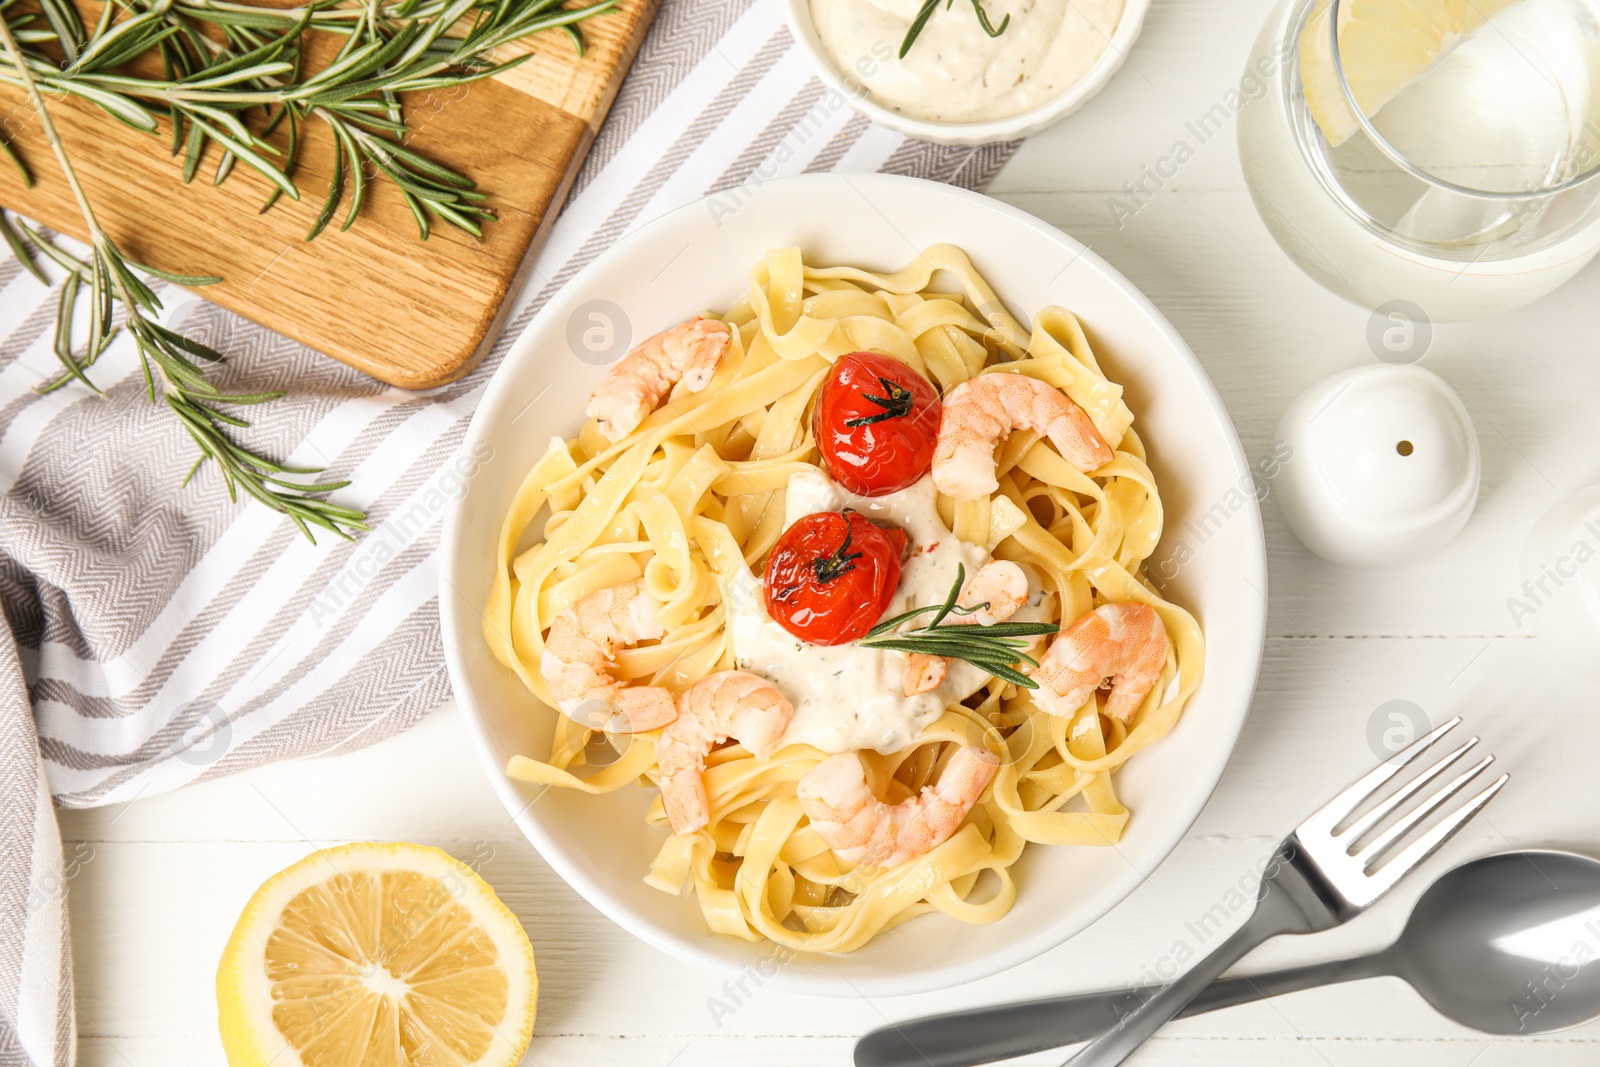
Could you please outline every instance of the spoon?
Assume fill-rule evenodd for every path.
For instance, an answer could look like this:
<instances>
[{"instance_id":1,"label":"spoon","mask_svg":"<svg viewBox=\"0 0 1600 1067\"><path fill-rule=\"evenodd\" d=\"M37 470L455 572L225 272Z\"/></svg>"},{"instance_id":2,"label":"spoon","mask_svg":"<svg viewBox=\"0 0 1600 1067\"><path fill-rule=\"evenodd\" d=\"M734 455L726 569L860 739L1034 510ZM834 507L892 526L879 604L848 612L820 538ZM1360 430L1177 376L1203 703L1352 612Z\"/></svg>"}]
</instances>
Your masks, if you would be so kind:
<instances>
[{"instance_id":1,"label":"spoon","mask_svg":"<svg viewBox=\"0 0 1600 1067\"><path fill-rule=\"evenodd\" d=\"M1444 874L1418 900L1403 932L1392 945L1365 956L1215 982L1182 1013L1184 1017L1298 990L1376 976L1401 977L1442 1014L1466 1026L1497 1035L1542 1034L1575 1026L1600 1015L1600 861L1573 853L1539 850L1501 853L1468 862ZM855 1067L963 1067L1016 1057L1089 1039L1118 1024L1121 1018L1155 993L1156 987L1141 987L993 1006L897 1023L869 1033L855 1046Z\"/></svg>"}]
</instances>

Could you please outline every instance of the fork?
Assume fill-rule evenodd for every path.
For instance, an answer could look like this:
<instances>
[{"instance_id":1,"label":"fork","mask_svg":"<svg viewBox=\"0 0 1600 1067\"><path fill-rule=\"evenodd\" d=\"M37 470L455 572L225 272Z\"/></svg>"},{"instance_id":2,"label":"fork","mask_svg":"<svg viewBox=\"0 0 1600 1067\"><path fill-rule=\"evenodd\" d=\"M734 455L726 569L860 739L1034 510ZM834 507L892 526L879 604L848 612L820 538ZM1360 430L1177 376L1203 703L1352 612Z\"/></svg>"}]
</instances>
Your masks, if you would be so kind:
<instances>
[{"instance_id":1,"label":"fork","mask_svg":"<svg viewBox=\"0 0 1600 1067\"><path fill-rule=\"evenodd\" d=\"M1278 846L1261 882L1255 908L1243 926L1194 967L1161 990L1075 1054L1063 1067L1112 1067L1121 1063L1243 956L1273 936L1323 931L1342 924L1365 910L1430 855L1481 810L1507 782L1505 774L1436 820L1432 817L1494 761L1492 753L1431 790L1429 786L1464 758L1478 742L1477 736L1430 765L1417 764L1420 773L1379 800L1383 787L1462 721L1457 717L1441 725L1353 783L1303 822ZM1401 841L1421 829L1413 843L1389 855ZM1364 840L1393 816L1397 819L1368 841ZM1357 815L1366 804L1376 801L1369 810Z\"/></svg>"}]
</instances>

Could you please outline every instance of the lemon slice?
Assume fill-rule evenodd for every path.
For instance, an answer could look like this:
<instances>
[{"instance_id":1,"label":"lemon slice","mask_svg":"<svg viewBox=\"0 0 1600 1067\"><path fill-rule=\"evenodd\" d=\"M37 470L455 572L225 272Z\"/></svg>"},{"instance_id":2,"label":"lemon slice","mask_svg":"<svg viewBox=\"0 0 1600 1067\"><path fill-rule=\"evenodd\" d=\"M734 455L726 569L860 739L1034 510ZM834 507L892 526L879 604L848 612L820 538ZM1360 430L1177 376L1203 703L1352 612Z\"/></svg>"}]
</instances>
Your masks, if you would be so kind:
<instances>
[{"instance_id":1,"label":"lemon slice","mask_svg":"<svg viewBox=\"0 0 1600 1067\"><path fill-rule=\"evenodd\" d=\"M1498 11L1519 0L1341 0L1339 36L1341 60L1354 97L1368 118L1429 70L1436 61ZM1322 0L1299 39L1300 68L1308 111L1332 146L1342 145L1360 126L1348 106L1333 69L1329 28L1329 4Z\"/></svg>"},{"instance_id":2,"label":"lemon slice","mask_svg":"<svg viewBox=\"0 0 1600 1067\"><path fill-rule=\"evenodd\" d=\"M509 1067L519 1062L533 1033L537 992L533 951L523 928L490 887L469 868L435 847L401 844L353 844L317 852L266 881L251 898L226 945L217 975L220 1032L230 1067Z\"/></svg>"}]
</instances>

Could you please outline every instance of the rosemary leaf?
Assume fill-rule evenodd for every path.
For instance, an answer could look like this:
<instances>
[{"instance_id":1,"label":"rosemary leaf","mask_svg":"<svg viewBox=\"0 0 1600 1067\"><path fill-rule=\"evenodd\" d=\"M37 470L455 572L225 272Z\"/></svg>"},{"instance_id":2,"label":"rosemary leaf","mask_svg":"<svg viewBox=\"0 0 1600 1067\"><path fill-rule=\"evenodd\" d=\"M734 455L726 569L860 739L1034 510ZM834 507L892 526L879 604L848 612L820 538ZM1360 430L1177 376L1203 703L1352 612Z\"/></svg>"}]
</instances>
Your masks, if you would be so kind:
<instances>
[{"instance_id":1,"label":"rosemary leaf","mask_svg":"<svg viewBox=\"0 0 1600 1067\"><path fill-rule=\"evenodd\" d=\"M1000 664L994 664L988 668L991 674L1019 687L1027 689L1036 689L1040 686L1036 681L1012 667Z\"/></svg>"},{"instance_id":2,"label":"rosemary leaf","mask_svg":"<svg viewBox=\"0 0 1600 1067\"><path fill-rule=\"evenodd\" d=\"M26 164L11 145L9 138L0 138L0 151L18 170L26 188L32 188L34 181L33 175Z\"/></svg>"},{"instance_id":3,"label":"rosemary leaf","mask_svg":"<svg viewBox=\"0 0 1600 1067\"><path fill-rule=\"evenodd\" d=\"M205 414L207 418L214 422L221 422L239 428L246 428L250 425L248 421L226 413L204 402L194 401L194 406ZM298 488L310 490L316 488L309 486L294 486Z\"/></svg>"},{"instance_id":4,"label":"rosemary leaf","mask_svg":"<svg viewBox=\"0 0 1600 1067\"><path fill-rule=\"evenodd\" d=\"M295 169L298 161L300 121L292 108L286 104L280 107L279 116L287 115L289 124L288 144L285 153L285 160L281 170L292 182ZM259 211L260 215L269 211L281 196L283 191L281 186L275 184ZM269 121L268 128L269 133L274 123Z\"/></svg>"},{"instance_id":5,"label":"rosemary leaf","mask_svg":"<svg viewBox=\"0 0 1600 1067\"><path fill-rule=\"evenodd\" d=\"M450 186L465 189L471 189L476 185L470 178L448 167L429 159L420 153L399 143L386 141L375 149L387 156L404 162L413 170L434 178Z\"/></svg>"},{"instance_id":6,"label":"rosemary leaf","mask_svg":"<svg viewBox=\"0 0 1600 1067\"><path fill-rule=\"evenodd\" d=\"M268 391L250 394L229 394L220 398L228 403L236 405L252 405L269 402L281 399L288 394L283 391ZM292 473L316 473L315 469L293 470ZM291 470L288 468L279 468L285 470Z\"/></svg>"},{"instance_id":7,"label":"rosemary leaf","mask_svg":"<svg viewBox=\"0 0 1600 1067\"><path fill-rule=\"evenodd\" d=\"M212 275L195 275L179 274L165 271L146 265L130 262L130 266L139 271L154 276L171 283L187 287L202 287L219 283L223 280L220 276Z\"/></svg>"},{"instance_id":8,"label":"rosemary leaf","mask_svg":"<svg viewBox=\"0 0 1600 1067\"><path fill-rule=\"evenodd\" d=\"M1011 17L1009 12L1004 18L999 26L995 27L991 24L986 11L981 0L972 0L976 15L982 29L989 38L995 38L1004 32L1008 26Z\"/></svg>"},{"instance_id":9,"label":"rosemary leaf","mask_svg":"<svg viewBox=\"0 0 1600 1067\"><path fill-rule=\"evenodd\" d=\"M431 228L429 220L420 199L409 190L402 187L402 191L405 201L410 209L419 228L421 240L426 241L430 235Z\"/></svg>"},{"instance_id":10,"label":"rosemary leaf","mask_svg":"<svg viewBox=\"0 0 1600 1067\"><path fill-rule=\"evenodd\" d=\"M72 351L72 324L80 282L76 275L69 275L62 287L58 302L57 321L63 325L55 337L54 348L55 353L69 375L98 394L102 391L85 375L83 368Z\"/></svg>"},{"instance_id":11,"label":"rosemary leaf","mask_svg":"<svg viewBox=\"0 0 1600 1067\"><path fill-rule=\"evenodd\" d=\"M36 230L20 219L16 219L15 224L18 230L24 234L33 247L66 271L86 279L89 272L87 265L57 248Z\"/></svg>"},{"instance_id":12,"label":"rosemary leaf","mask_svg":"<svg viewBox=\"0 0 1600 1067\"><path fill-rule=\"evenodd\" d=\"M108 114L134 129L151 134L159 132L159 124L154 116L141 104L130 98L91 84L54 78L51 87L80 97L98 106Z\"/></svg>"},{"instance_id":13,"label":"rosemary leaf","mask_svg":"<svg viewBox=\"0 0 1600 1067\"><path fill-rule=\"evenodd\" d=\"M64 54L69 62L75 60L85 43L85 29L76 9L69 0L41 0L40 7L55 35Z\"/></svg>"},{"instance_id":14,"label":"rosemary leaf","mask_svg":"<svg viewBox=\"0 0 1600 1067\"><path fill-rule=\"evenodd\" d=\"M51 285L50 280L39 266L21 234L4 211L0 209L0 234L5 240L18 262L41 283L47 286Z\"/></svg>"},{"instance_id":15,"label":"rosemary leaf","mask_svg":"<svg viewBox=\"0 0 1600 1067\"><path fill-rule=\"evenodd\" d=\"M904 59L929 20L937 8L940 0L924 0L923 4L909 26L907 32L902 41L897 58Z\"/></svg>"},{"instance_id":16,"label":"rosemary leaf","mask_svg":"<svg viewBox=\"0 0 1600 1067\"><path fill-rule=\"evenodd\" d=\"M1028 622L998 622L993 624L980 626L979 631L985 638L1004 639L1048 635L1058 631L1056 624ZM1022 642L1023 646L1029 642Z\"/></svg>"},{"instance_id":17,"label":"rosemary leaf","mask_svg":"<svg viewBox=\"0 0 1600 1067\"><path fill-rule=\"evenodd\" d=\"M352 226L359 215L365 202L367 186L365 165L355 138L344 126L335 124L333 128L348 161L352 179L352 189L348 211L340 229L347 230Z\"/></svg>"},{"instance_id":18,"label":"rosemary leaf","mask_svg":"<svg viewBox=\"0 0 1600 1067\"><path fill-rule=\"evenodd\" d=\"M181 175L184 185L191 183L197 171L206 143L205 133L199 125L187 123L185 113L180 109L173 109L175 138L180 129L188 130L184 138L184 157Z\"/></svg>"},{"instance_id":19,"label":"rosemary leaf","mask_svg":"<svg viewBox=\"0 0 1600 1067\"><path fill-rule=\"evenodd\" d=\"M329 179L327 196L321 209L306 237L307 242L315 239L328 224L339 204L343 185L344 157L342 153L335 153L333 157L333 172Z\"/></svg>"}]
</instances>

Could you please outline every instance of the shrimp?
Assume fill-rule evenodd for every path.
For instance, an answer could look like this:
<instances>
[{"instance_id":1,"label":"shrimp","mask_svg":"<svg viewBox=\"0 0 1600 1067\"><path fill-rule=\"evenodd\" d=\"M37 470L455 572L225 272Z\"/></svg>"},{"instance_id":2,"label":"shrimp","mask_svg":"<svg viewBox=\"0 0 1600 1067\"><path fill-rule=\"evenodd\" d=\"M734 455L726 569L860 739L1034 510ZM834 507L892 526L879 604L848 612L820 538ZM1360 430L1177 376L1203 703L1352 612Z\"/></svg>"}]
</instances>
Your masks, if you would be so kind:
<instances>
[{"instance_id":1,"label":"shrimp","mask_svg":"<svg viewBox=\"0 0 1600 1067\"><path fill-rule=\"evenodd\" d=\"M1110 462L1114 454L1082 408L1049 384L1021 374L997 373L980 375L959 385L945 398L931 472L938 491L959 500L981 499L997 489L994 453L997 444L1014 429L1031 429L1048 437L1066 460L1082 471L1092 471Z\"/></svg>"},{"instance_id":2,"label":"shrimp","mask_svg":"<svg viewBox=\"0 0 1600 1067\"><path fill-rule=\"evenodd\" d=\"M1113 684L1105 706L1108 715L1125 722L1132 718L1159 677L1165 663L1170 642L1161 619L1148 604L1106 603L1076 620L1059 634L1031 676L1041 685L1034 693L1034 700L1046 713L1066 717L1076 712L1107 679Z\"/></svg>"},{"instance_id":3,"label":"shrimp","mask_svg":"<svg viewBox=\"0 0 1600 1067\"><path fill-rule=\"evenodd\" d=\"M982 604L984 608L965 615L950 614L944 621L949 624L975 624L987 626L1007 619L1029 599L1028 577L1016 563L996 559L985 565L963 587L957 599L958 607L969 608ZM903 680L904 695L910 697L932 690L942 683L950 661L948 657L911 652Z\"/></svg>"},{"instance_id":4,"label":"shrimp","mask_svg":"<svg viewBox=\"0 0 1600 1067\"><path fill-rule=\"evenodd\" d=\"M661 734L656 747L662 799L674 834L693 833L709 823L709 803L702 776L706 758L713 746L734 737L758 759L767 760L779 749L793 712L792 705L770 681L754 674L732 669L711 674L694 684L678 698L676 720Z\"/></svg>"},{"instance_id":5,"label":"shrimp","mask_svg":"<svg viewBox=\"0 0 1600 1067\"><path fill-rule=\"evenodd\" d=\"M708 385L731 340L731 329L725 323L700 316L648 338L611 367L589 401L585 414L598 420L601 434L614 443L630 434L655 408L680 379L690 392L699 392Z\"/></svg>"},{"instance_id":6,"label":"shrimp","mask_svg":"<svg viewBox=\"0 0 1600 1067\"><path fill-rule=\"evenodd\" d=\"M546 638L539 669L563 713L584 726L613 733L638 733L661 729L678 716L669 690L658 686L630 686L614 676L611 658L616 648L659 637L665 632L657 620L653 600L643 593L643 579L591 591L555 617Z\"/></svg>"},{"instance_id":7,"label":"shrimp","mask_svg":"<svg viewBox=\"0 0 1600 1067\"><path fill-rule=\"evenodd\" d=\"M867 785L864 767L857 752L830 756L800 779L797 790L802 807L822 841L843 860L871 867L892 867L923 855L951 837L989 786L999 766L998 757L979 746L961 746L951 758L935 786L924 788L920 794L893 805L877 798Z\"/></svg>"}]
</instances>

